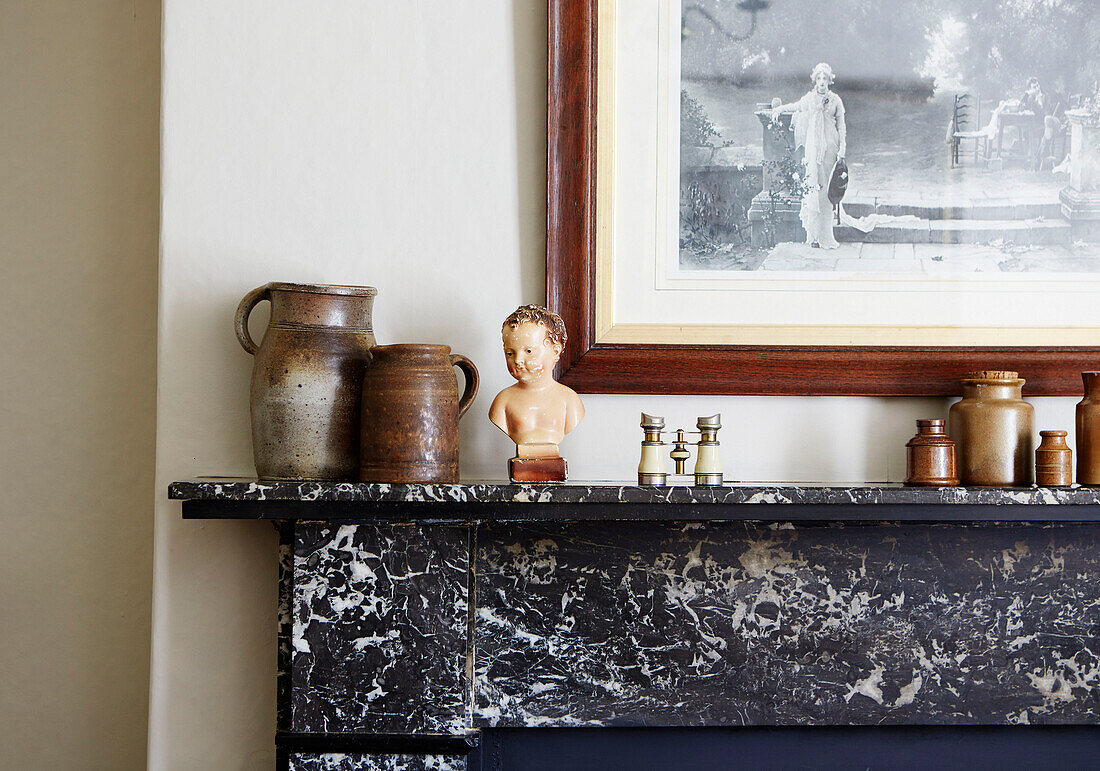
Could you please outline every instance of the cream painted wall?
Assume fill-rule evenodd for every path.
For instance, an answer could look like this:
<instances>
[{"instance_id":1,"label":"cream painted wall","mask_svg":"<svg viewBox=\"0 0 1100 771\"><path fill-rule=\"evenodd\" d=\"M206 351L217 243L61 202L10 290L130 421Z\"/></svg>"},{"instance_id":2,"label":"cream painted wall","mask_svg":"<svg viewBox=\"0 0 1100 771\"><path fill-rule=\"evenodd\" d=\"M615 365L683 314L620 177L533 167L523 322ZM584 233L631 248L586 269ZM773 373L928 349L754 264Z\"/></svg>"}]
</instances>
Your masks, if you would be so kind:
<instances>
[{"instance_id":1,"label":"cream painted wall","mask_svg":"<svg viewBox=\"0 0 1100 771\"><path fill-rule=\"evenodd\" d=\"M142 769L146 759L149 635L152 562L158 206L160 3L155 0L3 0L0 4L0 349L4 353L0 391L0 464L5 476L0 543L0 767L12 769Z\"/></svg>"},{"instance_id":2,"label":"cream painted wall","mask_svg":"<svg viewBox=\"0 0 1100 771\"><path fill-rule=\"evenodd\" d=\"M165 0L162 241L157 470L158 493L172 480L199 475L251 475L252 471L247 405L251 361L234 340L231 321L235 305L247 290L271 280L377 285L376 329L379 342L442 342L475 359L483 373L482 394L462 423L463 477L501 478L511 447L484 416L493 395L510 382L499 353L498 324L518 304L544 298L545 3L525 0L455 3L448 0L328 0L309 4L281 0ZM183 522L178 505L161 499L157 513L150 758L152 768L269 768L272 758L275 650L275 535L270 525L252 522ZM577 479L630 479L636 468L640 409L665 414L673 424L693 422L696 415L723 412L726 469L735 479L898 480L904 475L904 448L915 418L944 412L947 400L588 396L588 418L563 446ZM1073 400L1038 400L1042 426L1070 425Z\"/></svg>"}]
</instances>

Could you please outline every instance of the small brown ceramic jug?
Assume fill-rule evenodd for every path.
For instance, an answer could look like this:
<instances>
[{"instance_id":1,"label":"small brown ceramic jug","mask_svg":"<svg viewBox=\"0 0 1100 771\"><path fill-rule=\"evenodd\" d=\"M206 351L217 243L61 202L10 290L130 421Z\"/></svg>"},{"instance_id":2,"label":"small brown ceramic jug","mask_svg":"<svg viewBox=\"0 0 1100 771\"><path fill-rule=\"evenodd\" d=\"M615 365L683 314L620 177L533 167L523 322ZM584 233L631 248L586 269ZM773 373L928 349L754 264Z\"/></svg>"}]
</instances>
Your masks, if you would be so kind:
<instances>
[{"instance_id":1,"label":"small brown ceramic jug","mask_svg":"<svg viewBox=\"0 0 1100 771\"><path fill-rule=\"evenodd\" d=\"M449 346L425 344L398 344L376 347L371 350L373 361L364 378L362 394L360 480L374 482L418 482L457 483L459 479L459 418L466 412L476 395L479 382L477 369L466 356L451 354ZM455 365L465 373L464 393L459 396Z\"/></svg>"},{"instance_id":2,"label":"small brown ceramic jug","mask_svg":"<svg viewBox=\"0 0 1100 771\"><path fill-rule=\"evenodd\" d=\"M963 399L951 406L949 411L950 435L956 441L959 477L961 485L996 486L1029 486L1033 480L1034 443L1033 432L1034 408L1022 399L1022 387L1025 382L1015 371L983 371L970 374L961 380Z\"/></svg>"},{"instance_id":3,"label":"small brown ceramic jug","mask_svg":"<svg viewBox=\"0 0 1100 771\"><path fill-rule=\"evenodd\" d=\"M1075 434L1077 457L1077 481L1079 485L1095 486L1100 485L1100 371L1082 372L1084 387L1084 398L1076 406Z\"/></svg>"},{"instance_id":4,"label":"small brown ceramic jug","mask_svg":"<svg viewBox=\"0 0 1100 771\"><path fill-rule=\"evenodd\" d=\"M372 329L372 309L377 290L371 287L270 283L250 291L239 304L235 320L236 335L243 348L254 357L250 394L250 407L254 456L258 476L265 480L355 480L358 469L359 418L361 379L375 341ZM263 300L271 301L270 321L259 346L251 338L247 324L252 309Z\"/></svg>"}]
</instances>

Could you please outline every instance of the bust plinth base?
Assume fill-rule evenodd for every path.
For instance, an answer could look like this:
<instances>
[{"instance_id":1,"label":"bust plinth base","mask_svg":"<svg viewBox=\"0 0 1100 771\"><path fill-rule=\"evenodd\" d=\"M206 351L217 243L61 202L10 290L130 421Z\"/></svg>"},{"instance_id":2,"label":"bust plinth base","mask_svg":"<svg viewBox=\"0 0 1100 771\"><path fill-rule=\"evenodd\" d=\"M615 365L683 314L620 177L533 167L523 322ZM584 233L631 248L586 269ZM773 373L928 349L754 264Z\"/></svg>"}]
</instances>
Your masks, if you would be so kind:
<instances>
[{"instance_id":1,"label":"bust plinth base","mask_svg":"<svg viewBox=\"0 0 1100 771\"><path fill-rule=\"evenodd\" d=\"M525 458L515 457L509 460L509 474L512 481L517 482L564 482L567 478L567 465L565 459L561 457L545 458Z\"/></svg>"}]
</instances>

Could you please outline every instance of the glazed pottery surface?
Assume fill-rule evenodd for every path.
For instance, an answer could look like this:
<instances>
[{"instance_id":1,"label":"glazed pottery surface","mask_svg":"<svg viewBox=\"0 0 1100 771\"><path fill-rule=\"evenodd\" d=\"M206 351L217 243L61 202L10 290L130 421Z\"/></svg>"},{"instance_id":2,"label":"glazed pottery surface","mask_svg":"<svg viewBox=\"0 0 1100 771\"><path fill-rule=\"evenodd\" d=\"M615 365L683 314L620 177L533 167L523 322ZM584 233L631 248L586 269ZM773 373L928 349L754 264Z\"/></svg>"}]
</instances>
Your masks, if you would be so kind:
<instances>
[{"instance_id":1,"label":"glazed pottery surface","mask_svg":"<svg viewBox=\"0 0 1100 771\"><path fill-rule=\"evenodd\" d=\"M1093 486L1100 485L1100 372L1083 372L1084 398L1076 405L1075 426L1075 435L1077 455L1077 484Z\"/></svg>"},{"instance_id":2,"label":"glazed pottery surface","mask_svg":"<svg viewBox=\"0 0 1100 771\"><path fill-rule=\"evenodd\" d=\"M466 412L476 395L479 381L476 366L465 356L450 354L449 346L425 344L398 344L372 348L373 362L363 380L361 423L361 456L359 476L362 481L383 482L422 482L455 483L459 482L459 418ZM465 376L465 389L460 399L455 366L461 368Z\"/></svg>"},{"instance_id":3,"label":"glazed pottery surface","mask_svg":"<svg viewBox=\"0 0 1100 771\"><path fill-rule=\"evenodd\" d=\"M1033 435L1034 409L1022 397L1023 380L1013 371L986 371L971 374L961 380L963 399L951 406L949 416L949 432L956 444L959 477L961 485L994 486L1026 486L1032 483L1034 440Z\"/></svg>"},{"instance_id":4,"label":"glazed pottery surface","mask_svg":"<svg viewBox=\"0 0 1100 771\"><path fill-rule=\"evenodd\" d=\"M916 420L918 432L907 444L907 476L904 484L912 486L954 486L958 484L955 442L946 434L945 425L946 421L942 419Z\"/></svg>"},{"instance_id":5,"label":"glazed pottery surface","mask_svg":"<svg viewBox=\"0 0 1100 771\"><path fill-rule=\"evenodd\" d=\"M356 480L358 471L359 418L362 377L375 341L372 328L372 309L377 290L372 287L271 283L249 292L238 306L235 323L237 336L242 347L254 357L250 394L250 405L254 456L259 479ZM271 303L271 318L259 346L251 339L247 324L252 308L265 299Z\"/></svg>"},{"instance_id":6,"label":"glazed pottery surface","mask_svg":"<svg viewBox=\"0 0 1100 771\"><path fill-rule=\"evenodd\" d=\"M1043 487L1069 487L1072 483L1072 452L1065 440L1068 432L1063 430L1045 430L1040 432L1041 442L1035 453L1035 480L1037 485Z\"/></svg>"}]
</instances>

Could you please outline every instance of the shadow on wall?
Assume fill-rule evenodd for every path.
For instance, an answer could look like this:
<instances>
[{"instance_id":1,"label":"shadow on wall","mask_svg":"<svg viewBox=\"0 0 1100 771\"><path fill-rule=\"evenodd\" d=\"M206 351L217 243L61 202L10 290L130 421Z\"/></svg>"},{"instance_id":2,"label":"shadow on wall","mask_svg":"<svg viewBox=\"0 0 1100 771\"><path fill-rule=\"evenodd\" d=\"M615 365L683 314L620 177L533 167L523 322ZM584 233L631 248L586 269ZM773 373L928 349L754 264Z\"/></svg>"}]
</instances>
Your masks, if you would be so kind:
<instances>
[{"instance_id":1,"label":"shadow on wall","mask_svg":"<svg viewBox=\"0 0 1100 771\"><path fill-rule=\"evenodd\" d=\"M7 768L139 768L146 764L155 432L159 170L160 4L157 0L5 3L0 38L5 75L0 81L0 166L5 170L0 202L0 251L4 280L0 284L0 348L4 353L5 400L0 415L3 467L14 483L5 490L3 569L4 602L0 753Z\"/></svg>"},{"instance_id":2,"label":"shadow on wall","mask_svg":"<svg viewBox=\"0 0 1100 771\"><path fill-rule=\"evenodd\" d=\"M529 52L545 49L547 37L547 14L544 7L537 13L516 13L513 5L513 44L515 68L516 124L521 129L516 132L517 142L515 152L517 168L517 220L519 224L519 245L545 241L546 217L546 99L547 63L545 57L531 56ZM523 303L533 302L541 304L545 303L545 260L520 259Z\"/></svg>"}]
</instances>

